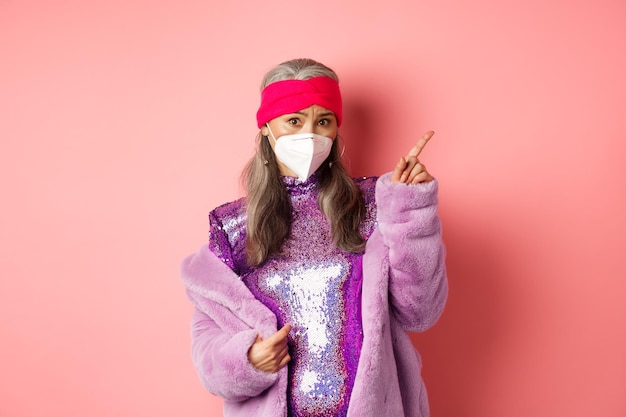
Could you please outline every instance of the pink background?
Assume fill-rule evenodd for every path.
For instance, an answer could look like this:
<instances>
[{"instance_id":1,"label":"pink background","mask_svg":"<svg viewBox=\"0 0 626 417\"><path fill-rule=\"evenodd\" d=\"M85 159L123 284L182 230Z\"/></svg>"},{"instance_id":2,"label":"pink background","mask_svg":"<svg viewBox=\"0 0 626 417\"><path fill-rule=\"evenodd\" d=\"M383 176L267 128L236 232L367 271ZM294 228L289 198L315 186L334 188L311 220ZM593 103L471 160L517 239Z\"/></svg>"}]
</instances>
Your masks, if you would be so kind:
<instances>
[{"instance_id":1,"label":"pink background","mask_svg":"<svg viewBox=\"0 0 626 417\"><path fill-rule=\"evenodd\" d=\"M346 122L342 130L354 175L386 173L426 129L438 131L422 157L441 182L441 213L449 255L450 301L437 327L413 338L423 355L433 417L626 416L626 174L626 3L620 0L406 1L363 2L359 0L279 1L4 1L0 2L0 170L2 201L0 221L0 416L219 416L222 401L203 391L188 356L190 308L178 276L179 261L206 241L208 210L241 194L237 175L253 151L258 88L263 73L281 60L308 55L335 68L341 77L346 106Z\"/></svg>"}]
</instances>

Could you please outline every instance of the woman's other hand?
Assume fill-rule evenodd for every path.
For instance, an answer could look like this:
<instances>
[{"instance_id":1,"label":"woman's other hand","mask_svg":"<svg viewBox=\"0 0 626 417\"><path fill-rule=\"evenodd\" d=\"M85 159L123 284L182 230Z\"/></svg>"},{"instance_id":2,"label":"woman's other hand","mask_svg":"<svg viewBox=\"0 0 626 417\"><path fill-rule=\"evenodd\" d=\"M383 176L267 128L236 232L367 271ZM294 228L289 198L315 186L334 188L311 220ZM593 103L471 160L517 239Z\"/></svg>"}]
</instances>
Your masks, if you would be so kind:
<instances>
[{"instance_id":1,"label":"woman's other hand","mask_svg":"<svg viewBox=\"0 0 626 417\"><path fill-rule=\"evenodd\" d=\"M410 150L406 156L401 157L394 169L391 176L391 182L394 183L416 184L418 183L432 181L433 177L427 172L425 165L420 162L418 157L430 139L434 135L434 131L427 131L418 141L414 147Z\"/></svg>"},{"instance_id":2,"label":"woman's other hand","mask_svg":"<svg viewBox=\"0 0 626 417\"><path fill-rule=\"evenodd\" d=\"M271 336L264 340L259 334L254 343L250 348L248 352L248 359L253 366L262 371L270 373L274 373L280 370L289 362L291 358L288 352L287 338L292 326L287 324Z\"/></svg>"}]
</instances>

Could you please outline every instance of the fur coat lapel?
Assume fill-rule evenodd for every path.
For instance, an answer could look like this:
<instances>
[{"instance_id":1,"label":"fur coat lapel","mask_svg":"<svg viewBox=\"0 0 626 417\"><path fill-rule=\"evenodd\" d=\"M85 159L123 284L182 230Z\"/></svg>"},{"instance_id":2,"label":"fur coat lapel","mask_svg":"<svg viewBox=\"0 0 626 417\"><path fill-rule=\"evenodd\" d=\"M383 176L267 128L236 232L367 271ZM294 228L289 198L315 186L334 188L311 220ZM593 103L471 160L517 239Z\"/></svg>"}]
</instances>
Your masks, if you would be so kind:
<instances>
[{"instance_id":1,"label":"fur coat lapel","mask_svg":"<svg viewBox=\"0 0 626 417\"><path fill-rule=\"evenodd\" d=\"M225 330L238 331L256 329L265 338L277 331L277 321L275 316L267 307L257 300L235 273L209 250L206 244L197 253L184 260L181 270L182 279L189 297L196 307L213 318ZM218 315L215 310L219 310Z\"/></svg>"},{"instance_id":2,"label":"fur coat lapel","mask_svg":"<svg viewBox=\"0 0 626 417\"><path fill-rule=\"evenodd\" d=\"M404 417L390 331L390 317L388 313L388 284L387 277L389 266L386 254L387 250L383 243L380 233L377 229L367 242L367 247L363 260L363 274L362 303L363 329L364 339L356 377L347 417Z\"/></svg>"}]
</instances>

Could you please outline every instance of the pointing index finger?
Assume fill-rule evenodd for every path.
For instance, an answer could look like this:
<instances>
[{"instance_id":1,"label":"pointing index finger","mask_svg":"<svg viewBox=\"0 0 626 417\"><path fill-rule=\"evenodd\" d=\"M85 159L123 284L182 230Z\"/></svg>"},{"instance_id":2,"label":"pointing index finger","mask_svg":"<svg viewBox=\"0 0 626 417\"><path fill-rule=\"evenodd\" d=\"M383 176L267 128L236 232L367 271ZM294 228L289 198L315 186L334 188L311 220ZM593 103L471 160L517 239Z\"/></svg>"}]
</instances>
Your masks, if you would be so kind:
<instances>
[{"instance_id":1,"label":"pointing index finger","mask_svg":"<svg viewBox=\"0 0 626 417\"><path fill-rule=\"evenodd\" d=\"M408 155L418 157L428 142L434 134L435 132L431 130L431 131L426 132L418 141L416 145L409 151Z\"/></svg>"},{"instance_id":2,"label":"pointing index finger","mask_svg":"<svg viewBox=\"0 0 626 417\"><path fill-rule=\"evenodd\" d=\"M285 324L284 326L275 333L266 339L269 343L278 343L286 339L292 327L290 324Z\"/></svg>"}]
</instances>

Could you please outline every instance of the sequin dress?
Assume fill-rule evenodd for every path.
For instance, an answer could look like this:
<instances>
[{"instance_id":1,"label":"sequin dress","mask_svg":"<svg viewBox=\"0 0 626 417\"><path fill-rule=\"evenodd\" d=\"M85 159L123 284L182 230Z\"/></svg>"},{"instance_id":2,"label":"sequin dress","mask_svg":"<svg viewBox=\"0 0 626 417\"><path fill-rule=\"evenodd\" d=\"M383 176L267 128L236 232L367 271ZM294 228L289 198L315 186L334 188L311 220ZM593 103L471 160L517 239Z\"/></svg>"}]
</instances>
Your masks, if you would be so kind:
<instances>
[{"instance_id":1,"label":"sequin dress","mask_svg":"<svg viewBox=\"0 0 626 417\"><path fill-rule=\"evenodd\" d=\"M251 268L246 265L244 253L245 235L245 210L242 199L217 208L210 213L210 249L238 274L251 292L277 316L279 327L289 322L293 327L288 339L292 359L288 366L288 411L290 417L337 417L346 415L357 368L362 341L361 305L362 254L345 253L332 244L329 224L317 204L318 176L314 175L304 182L292 177L282 177L290 196L293 216L290 237L284 242L282 255L273 257L257 268ZM367 239L374 230L376 215L374 196L376 177L356 179L366 203L367 213L360 232Z\"/></svg>"}]
</instances>

